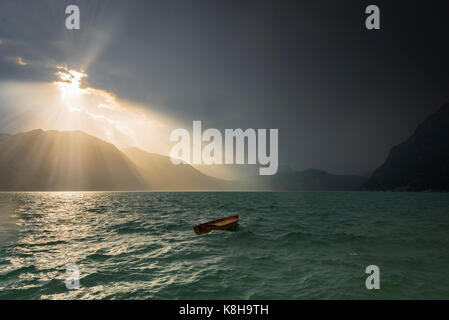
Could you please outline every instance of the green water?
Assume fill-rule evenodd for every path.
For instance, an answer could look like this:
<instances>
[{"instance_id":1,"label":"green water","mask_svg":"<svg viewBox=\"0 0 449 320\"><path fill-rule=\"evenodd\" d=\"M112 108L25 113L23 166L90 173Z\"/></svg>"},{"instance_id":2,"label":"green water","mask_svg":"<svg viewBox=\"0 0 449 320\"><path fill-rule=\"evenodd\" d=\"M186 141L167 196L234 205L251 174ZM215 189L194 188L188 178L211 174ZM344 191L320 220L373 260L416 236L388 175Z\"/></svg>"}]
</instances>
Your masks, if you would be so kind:
<instances>
[{"instance_id":1,"label":"green water","mask_svg":"<svg viewBox=\"0 0 449 320\"><path fill-rule=\"evenodd\" d=\"M77 193L0 193L0 299L391 299L449 299L449 195L444 193L361 193L357 192L265 193L144 193L83 192ZM214 232L199 237L191 230L194 224L239 213L241 218L236 232ZM365 268L369 265L379 265L381 290L368 291L365 287ZM65 283L67 265L76 264L80 271L80 289L68 290Z\"/></svg>"}]
</instances>

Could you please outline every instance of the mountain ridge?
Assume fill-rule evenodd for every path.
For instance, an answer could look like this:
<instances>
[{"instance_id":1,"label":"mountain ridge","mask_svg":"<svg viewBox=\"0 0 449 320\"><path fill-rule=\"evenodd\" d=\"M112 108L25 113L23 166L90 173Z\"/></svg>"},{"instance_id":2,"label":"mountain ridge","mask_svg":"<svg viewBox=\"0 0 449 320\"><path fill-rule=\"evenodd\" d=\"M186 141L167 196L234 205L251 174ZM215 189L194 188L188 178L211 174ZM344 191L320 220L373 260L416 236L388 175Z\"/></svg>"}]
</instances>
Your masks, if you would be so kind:
<instances>
[{"instance_id":1,"label":"mountain ridge","mask_svg":"<svg viewBox=\"0 0 449 320\"><path fill-rule=\"evenodd\" d=\"M294 191L351 191L356 190L362 186L367 180L367 178L354 175L343 175L333 174L323 170L312 168L301 171L293 171L295 170L280 172L273 176L262 176L254 177L248 182L246 182L246 187L251 188L265 190Z\"/></svg>"},{"instance_id":2,"label":"mountain ridge","mask_svg":"<svg viewBox=\"0 0 449 320\"><path fill-rule=\"evenodd\" d=\"M148 183L150 188L154 190L211 190L223 189L225 181L206 175L193 167L189 164L184 164L175 165L171 163L170 157L158 154L146 152L136 147L123 148L122 151L136 166L140 168L142 175Z\"/></svg>"},{"instance_id":3,"label":"mountain ridge","mask_svg":"<svg viewBox=\"0 0 449 320\"><path fill-rule=\"evenodd\" d=\"M205 174L189 164L173 165L168 156L151 153L132 147L119 150L115 145L80 131L61 131L36 129L11 135L0 133L0 190L5 191L251 191L255 190L266 191L329 191L356 190L363 181L364 177L336 175L317 169L311 169L303 171L281 170L276 176L257 176L234 181L219 179Z\"/></svg>"},{"instance_id":4,"label":"mountain ridge","mask_svg":"<svg viewBox=\"0 0 449 320\"><path fill-rule=\"evenodd\" d=\"M13 135L0 134L0 190L7 191L117 191L182 190L200 190L221 189L220 180L207 176L187 164L177 166L172 164L169 157L161 155L149 153L134 147L120 150L114 145L101 139L78 130L72 131L63 131L35 129L30 131L17 133ZM142 158L148 160L147 164L142 162Z\"/></svg>"},{"instance_id":5,"label":"mountain ridge","mask_svg":"<svg viewBox=\"0 0 449 320\"><path fill-rule=\"evenodd\" d=\"M392 148L386 160L380 167L375 170L367 183L363 186L362 190L385 191L449 191L449 103L446 103L436 112L427 117L423 122L419 124L414 132L408 139Z\"/></svg>"},{"instance_id":6,"label":"mountain ridge","mask_svg":"<svg viewBox=\"0 0 449 320\"><path fill-rule=\"evenodd\" d=\"M0 140L0 186L0 190L42 191L52 190L70 191L83 190L87 191L96 190L140 190L146 187L145 181L142 180L129 159L120 152L114 145L80 131L60 131L36 129L31 131L14 134Z\"/></svg>"}]
</instances>

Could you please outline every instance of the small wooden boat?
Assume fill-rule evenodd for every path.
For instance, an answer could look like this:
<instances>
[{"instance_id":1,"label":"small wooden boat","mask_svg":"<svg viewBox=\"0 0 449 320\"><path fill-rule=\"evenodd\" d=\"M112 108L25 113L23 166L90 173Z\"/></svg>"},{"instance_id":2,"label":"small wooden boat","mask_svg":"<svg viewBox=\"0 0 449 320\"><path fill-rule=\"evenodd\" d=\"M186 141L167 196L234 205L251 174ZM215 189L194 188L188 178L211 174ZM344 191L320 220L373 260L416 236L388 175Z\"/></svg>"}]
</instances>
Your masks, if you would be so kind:
<instances>
[{"instance_id":1,"label":"small wooden boat","mask_svg":"<svg viewBox=\"0 0 449 320\"><path fill-rule=\"evenodd\" d=\"M214 230L227 230L232 228L236 226L238 222L239 218L239 215L234 215L236 216L232 216L212 221L207 222L196 226L194 228L195 233L198 234L208 233Z\"/></svg>"}]
</instances>

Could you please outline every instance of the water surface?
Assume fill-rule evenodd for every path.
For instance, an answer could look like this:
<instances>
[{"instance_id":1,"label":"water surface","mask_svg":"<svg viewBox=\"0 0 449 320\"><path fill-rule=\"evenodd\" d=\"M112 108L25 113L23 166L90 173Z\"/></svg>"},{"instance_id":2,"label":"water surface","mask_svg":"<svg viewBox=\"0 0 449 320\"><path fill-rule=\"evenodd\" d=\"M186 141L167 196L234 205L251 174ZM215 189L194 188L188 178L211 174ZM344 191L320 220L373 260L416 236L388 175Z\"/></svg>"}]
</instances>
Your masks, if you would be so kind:
<instances>
[{"instance_id":1,"label":"water surface","mask_svg":"<svg viewBox=\"0 0 449 320\"><path fill-rule=\"evenodd\" d=\"M0 193L0 299L390 299L449 299L449 196L444 193L373 193L351 192L251 193L190 193L51 192L47 193ZM235 232L218 232L197 236L192 229L193 224L240 213L240 224ZM374 264L381 268L381 290L369 291L365 288L365 267ZM75 264L80 270L80 289L68 290L65 285L66 267Z\"/></svg>"}]
</instances>

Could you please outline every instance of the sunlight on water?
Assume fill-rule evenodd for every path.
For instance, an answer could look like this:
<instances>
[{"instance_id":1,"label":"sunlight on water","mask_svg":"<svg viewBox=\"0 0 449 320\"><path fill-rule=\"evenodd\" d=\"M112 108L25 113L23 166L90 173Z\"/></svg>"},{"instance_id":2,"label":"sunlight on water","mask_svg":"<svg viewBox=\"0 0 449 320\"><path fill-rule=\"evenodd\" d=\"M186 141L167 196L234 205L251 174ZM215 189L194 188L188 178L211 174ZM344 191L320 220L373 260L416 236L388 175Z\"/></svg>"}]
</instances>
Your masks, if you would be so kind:
<instances>
[{"instance_id":1,"label":"sunlight on water","mask_svg":"<svg viewBox=\"0 0 449 320\"><path fill-rule=\"evenodd\" d=\"M449 216L447 211L449 200L445 194L331 193L168 193L51 192L45 193L0 193L0 299L238 299L443 298L447 298L449 261L447 257ZM195 235L191 227L195 224L238 213L242 216L237 232L214 232L201 236ZM370 292L364 288L365 266L378 264L382 272L382 291ZM80 289L71 291L66 288L66 267L74 264L80 269Z\"/></svg>"},{"instance_id":2,"label":"sunlight on water","mask_svg":"<svg viewBox=\"0 0 449 320\"><path fill-rule=\"evenodd\" d=\"M17 218L16 213L16 209L14 203L11 199L7 198L0 197L0 244L4 244L12 241L16 234L16 220Z\"/></svg>"}]
</instances>

